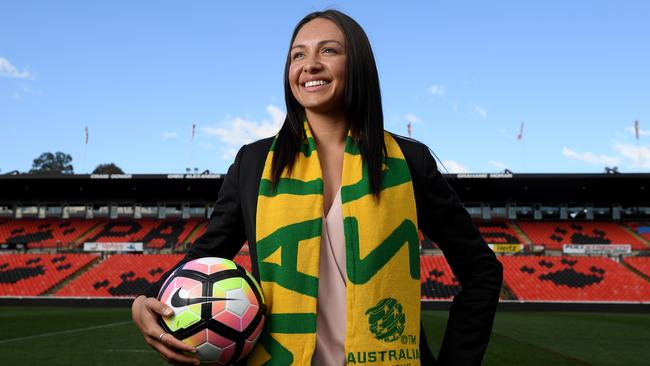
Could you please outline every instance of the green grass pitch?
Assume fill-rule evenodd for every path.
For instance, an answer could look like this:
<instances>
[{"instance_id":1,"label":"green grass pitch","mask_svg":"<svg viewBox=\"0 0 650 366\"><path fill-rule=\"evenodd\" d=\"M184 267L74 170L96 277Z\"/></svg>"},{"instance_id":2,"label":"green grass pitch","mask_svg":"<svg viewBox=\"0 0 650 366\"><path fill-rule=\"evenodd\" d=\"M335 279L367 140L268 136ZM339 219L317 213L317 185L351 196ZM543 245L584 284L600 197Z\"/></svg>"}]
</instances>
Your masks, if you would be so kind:
<instances>
[{"instance_id":1,"label":"green grass pitch","mask_svg":"<svg viewBox=\"0 0 650 366\"><path fill-rule=\"evenodd\" d=\"M650 358L650 314L499 312L497 316L490 344L483 365L647 365ZM131 322L129 308L51 308L29 307L0 307L0 364L9 366L20 365L165 365L164 361L146 345ZM428 311L423 313L423 319L433 350L437 353L448 314L442 311Z\"/></svg>"}]
</instances>

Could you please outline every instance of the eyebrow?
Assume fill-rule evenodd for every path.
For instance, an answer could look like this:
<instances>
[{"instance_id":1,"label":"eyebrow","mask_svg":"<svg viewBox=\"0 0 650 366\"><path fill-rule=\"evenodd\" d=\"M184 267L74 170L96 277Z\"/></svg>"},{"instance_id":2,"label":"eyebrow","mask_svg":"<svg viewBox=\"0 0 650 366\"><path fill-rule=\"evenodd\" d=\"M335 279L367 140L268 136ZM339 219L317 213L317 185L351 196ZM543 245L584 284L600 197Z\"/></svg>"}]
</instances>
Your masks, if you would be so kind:
<instances>
[{"instance_id":1,"label":"eyebrow","mask_svg":"<svg viewBox=\"0 0 650 366\"><path fill-rule=\"evenodd\" d=\"M333 40L325 40L318 42L317 46L318 45L319 46L326 43L336 43L343 47L343 43L342 45L341 42L331 39ZM299 48L304 48L307 46L300 44L299 45L295 45L290 49Z\"/></svg>"}]
</instances>

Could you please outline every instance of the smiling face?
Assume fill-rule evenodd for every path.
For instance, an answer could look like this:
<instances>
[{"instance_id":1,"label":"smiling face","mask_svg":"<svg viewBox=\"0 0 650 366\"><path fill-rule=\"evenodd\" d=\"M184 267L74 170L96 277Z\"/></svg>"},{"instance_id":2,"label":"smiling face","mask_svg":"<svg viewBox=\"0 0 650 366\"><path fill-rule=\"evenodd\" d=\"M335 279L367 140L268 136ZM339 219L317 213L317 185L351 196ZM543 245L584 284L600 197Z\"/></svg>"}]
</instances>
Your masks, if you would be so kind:
<instances>
[{"instance_id":1,"label":"smiling face","mask_svg":"<svg viewBox=\"0 0 650 366\"><path fill-rule=\"evenodd\" d=\"M291 90L295 98L306 110L318 113L340 113L343 109L343 102L346 72L346 45L345 37L342 32L332 21L322 18L316 18L303 26L296 35L290 53L290 61L288 77Z\"/></svg>"}]
</instances>

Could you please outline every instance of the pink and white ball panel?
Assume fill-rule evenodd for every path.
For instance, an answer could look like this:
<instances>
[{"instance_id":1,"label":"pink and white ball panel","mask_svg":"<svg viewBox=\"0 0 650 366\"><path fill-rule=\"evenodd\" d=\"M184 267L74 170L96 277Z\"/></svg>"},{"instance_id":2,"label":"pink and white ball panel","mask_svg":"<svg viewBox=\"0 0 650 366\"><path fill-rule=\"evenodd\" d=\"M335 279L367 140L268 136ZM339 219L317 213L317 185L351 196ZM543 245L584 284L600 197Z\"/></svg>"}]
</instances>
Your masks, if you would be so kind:
<instances>
[{"instance_id":1,"label":"pink and white ball panel","mask_svg":"<svg viewBox=\"0 0 650 366\"><path fill-rule=\"evenodd\" d=\"M213 257L206 257L191 261L185 264L182 268L188 270L192 270L203 273L208 275L222 271L232 269L237 269L236 265L232 261L221 258Z\"/></svg>"},{"instance_id":2,"label":"pink and white ball panel","mask_svg":"<svg viewBox=\"0 0 650 366\"><path fill-rule=\"evenodd\" d=\"M212 310L212 318L240 332L247 328L254 319L260 308L257 298L253 290L247 282L241 278L230 278L213 283L213 296L228 298L227 302L213 303Z\"/></svg>"},{"instance_id":3,"label":"pink and white ball panel","mask_svg":"<svg viewBox=\"0 0 650 366\"><path fill-rule=\"evenodd\" d=\"M257 341L263 329L264 323L264 321L261 321L253 332L246 340L244 344L242 353L244 354L248 354L250 352Z\"/></svg>"},{"instance_id":4,"label":"pink and white ball panel","mask_svg":"<svg viewBox=\"0 0 650 366\"><path fill-rule=\"evenodd\" d=\"M232 340L223 337L208 329L206 329L185 339L183 342L189 344L197 349L197 354L202 361L203 364L225 365L230 362L236 347L236 342Z\"/></svg>"}]
</instances>

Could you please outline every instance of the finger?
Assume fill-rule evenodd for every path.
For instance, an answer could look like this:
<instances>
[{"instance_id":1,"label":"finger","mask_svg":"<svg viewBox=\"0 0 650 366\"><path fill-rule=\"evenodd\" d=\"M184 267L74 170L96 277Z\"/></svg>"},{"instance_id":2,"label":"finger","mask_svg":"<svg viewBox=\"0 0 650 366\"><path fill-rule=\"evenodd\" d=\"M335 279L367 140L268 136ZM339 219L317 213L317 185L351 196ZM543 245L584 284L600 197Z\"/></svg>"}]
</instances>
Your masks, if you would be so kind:
<instances>
[{"instance_id":1,"label":"finger","mask_svg":"<svg viewBox=\"0 0 650 366\"><path fill-rule=\"evenodd\" d=\"M154 344L154 348L161 354L161 356L171 363L178 363L187 365L192 364L198 365L200 363L198 358L185 355L185 354L178 352L168 347L164 343L158 342Z\"/></svg>"},{"instance_id":2,"label":"finger","mask_svg":"<svg viewBox=\"0 0 650 366\"><path fill-rule=\"evenodd\" d=\"M154 312L162 316L168 317L173 315L174 313L172 308L168 306L154 298L146 298L145 305L149 310Z\"/></svg>"},{"instance_id":3,"label":"finger","mask_svg":"<svg viewBox=\"0 0 650 366\"><path fill-rule=\"evenodd\" d=\"M176 350L188 352L192 353L196 353L196 349L188 344L184 343L172 335L168 333L165 335L159 341L169 348L175 349Z\"/></svg>"}]
</instances>

